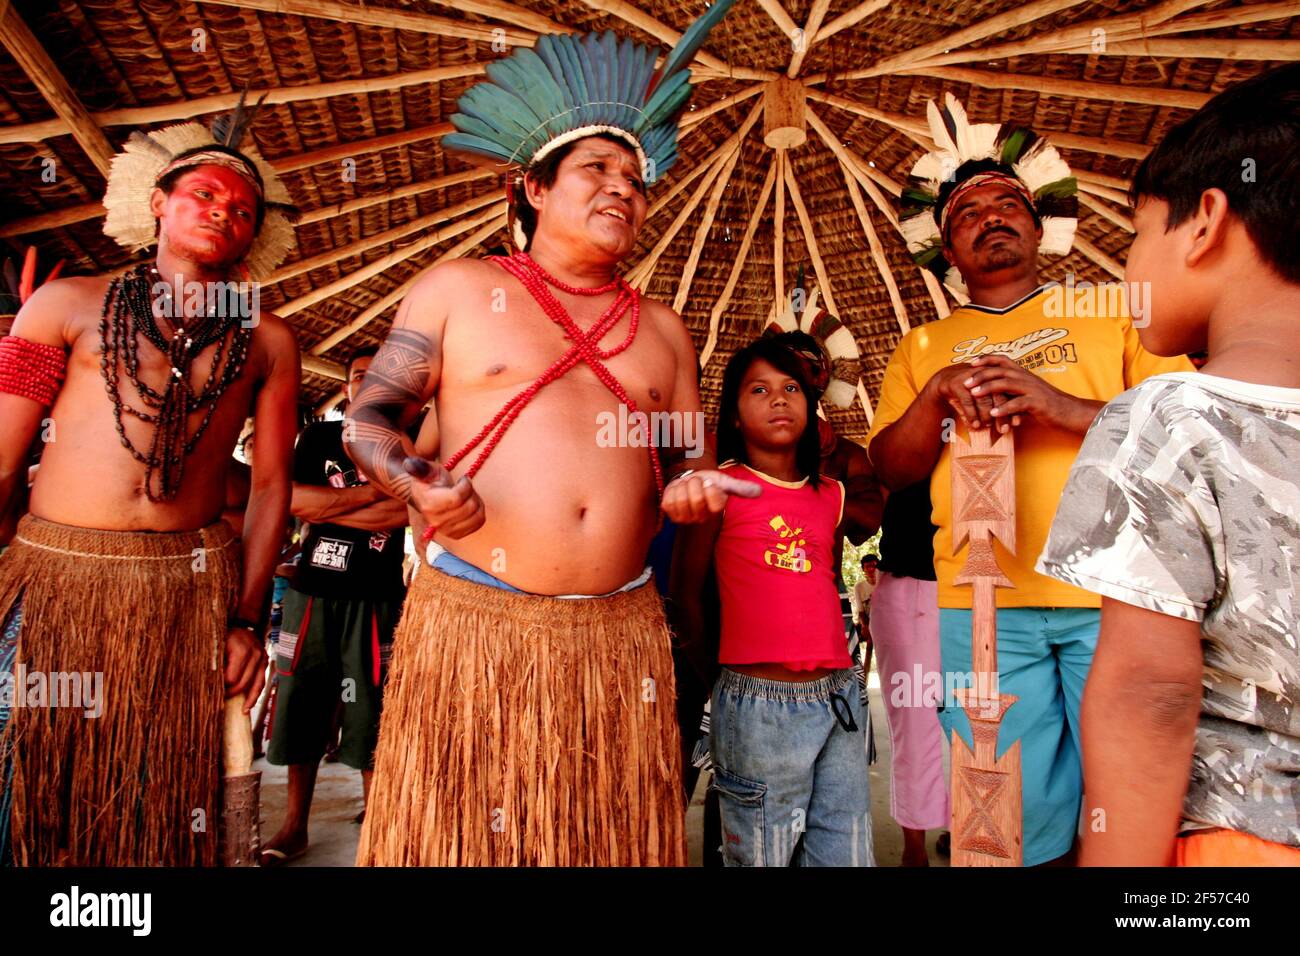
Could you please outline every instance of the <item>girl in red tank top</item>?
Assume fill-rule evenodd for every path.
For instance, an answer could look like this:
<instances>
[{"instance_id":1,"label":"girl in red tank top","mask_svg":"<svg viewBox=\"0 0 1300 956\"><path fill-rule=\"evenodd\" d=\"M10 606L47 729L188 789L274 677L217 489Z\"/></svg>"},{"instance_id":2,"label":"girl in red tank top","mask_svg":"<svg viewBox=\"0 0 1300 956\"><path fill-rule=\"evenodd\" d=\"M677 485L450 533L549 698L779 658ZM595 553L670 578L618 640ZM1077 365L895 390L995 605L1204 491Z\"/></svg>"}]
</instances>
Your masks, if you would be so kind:
<instances>
[{"instance_id":1,"label":"girl in red tank top","mask_svg":"<svg viewBox=\"0 0 1300 956\"><path fill-rule=\"evenodd\" d=\"M735 865L855 865L872 865L865 725L842 618L837 584L845 491L838 481L820 476L816 401L800 360L780 344L765 338L737 352L725 371L718 430L720 469L761 485L757 498L730 497L722 514L708 523L681 528L680 620L687 646L700 647L704 636L704 588L710 564L715 572L721 608L721 637L717 662L722 668L711 699L710 745L722 819L724 862Z\"/></svg>"}]
</instances>

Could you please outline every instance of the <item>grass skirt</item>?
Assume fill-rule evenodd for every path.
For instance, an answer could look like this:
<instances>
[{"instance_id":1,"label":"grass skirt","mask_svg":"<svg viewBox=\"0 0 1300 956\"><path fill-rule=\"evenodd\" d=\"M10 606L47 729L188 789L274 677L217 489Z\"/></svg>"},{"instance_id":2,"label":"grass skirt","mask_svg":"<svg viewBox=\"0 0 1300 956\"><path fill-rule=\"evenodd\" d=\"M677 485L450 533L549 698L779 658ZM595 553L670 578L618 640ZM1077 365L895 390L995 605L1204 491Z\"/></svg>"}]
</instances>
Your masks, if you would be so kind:
<instances>
[{"instance_id":1,"label":"grass skirt","mask_svg":"<svg viewBox=\"0 0 1300 956\"><path fill-rule=\"evenodd\" d=\"M0 558L0 623L21 603L21 619L16 658L28 679L11 690L34 704L32 681L47 681L49 706L15 706L0 741L0 754L12 759L12 839L15 864L42 866L212 865L217 863L224 636L239 577L239 548L231 529L221 522L195 532L170 533L106 531L69 527L28 515L20 521L14 543ZM100 681L98 717L54 697L55 675L75 673Z\"/></svg>"},{"instance_id":2,"label":"grass skirt","mask_svg":"<svg viewBox=\"0 0 1300 956\"><path fill-rule=\"evenodd\" d=\"M571 600L513 593L465 581L425 568L415 577L398 627L382 716L375 771L358 854L358 865L505 866L670 866L686 864L683 797L670 639L658 593L651 584L607 597Z\"/></svg>"}]
</instances>

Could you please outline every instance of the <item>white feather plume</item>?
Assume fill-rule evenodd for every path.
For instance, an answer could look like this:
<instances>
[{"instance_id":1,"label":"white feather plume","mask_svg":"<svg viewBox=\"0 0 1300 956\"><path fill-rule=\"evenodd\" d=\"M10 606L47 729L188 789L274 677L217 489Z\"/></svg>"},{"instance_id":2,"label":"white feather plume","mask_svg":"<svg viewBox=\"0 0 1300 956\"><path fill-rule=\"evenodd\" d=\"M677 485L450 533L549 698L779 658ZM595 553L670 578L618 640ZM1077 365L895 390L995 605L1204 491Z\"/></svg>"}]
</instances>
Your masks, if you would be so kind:
<instances>
[{"instance_id":1,"label":"white feather plume","mask_svg":"<svg viewBox=\"0 0 1300 956\"><path fill-rule=\"evenodd\" d=\"M798 328L798 320L793 307L793 296L787 297L787 299L784 310L777 316L774 309L774 317L769 319L769 324L775 323L784 331L796 331Z\"/></svg>"},{"instance_id":2,"label":"white feather plume","mask_svg":"<svg viewBox=\"0 0 1300 956\"><path fill-rule=\"evenodd\" d=\"M1077 226L1077 219L1065 217L1048 216L1041 219L1043 231L1038 250L1040 254L1057 255L1063 255L1069 253L1072 247Z\"/></svg>"},{"instance_id":3,"label":"white feather plume","mask_svg":"<svg viewBox=\"0 0 1300 956\"><path fill-rule=\"evenodd\" d=\"M963 138L966 144L965 151L960 157L960 162L993 158L998 154L997 140L1001 128L999 124L988 123L970 124L966 129Z\"/></svg>"},{"instance_id":4,"label":"white feather plume","mask_svg":"<svg viewBox=\"0 0 1300 956\"><path fill-rule=\"evenodd\" d=\"M857 344L852 334L846 326L841 326L824 339L823 345L829 355L833 359L841 358L846 359L858 359L860 354Z\"/></svg>"},{"instance_id":5,"label":"white feather plume","mask_svg":"<svg viewBox=\"0 0 1300 956\"><path fill-rule=\"evenodd\" d=\"M824 401L827 401L839 408L848 408L853 402L856 397L856 390L853 385L839 379L831 380L822 396Z\"/></svg>"},{"instance_id":6,"label":"white feather plume","mask_svg":"<svg viewBox=\"0 0 1300 956\"><path fill-rule=\"evenodd\" d=\"M1041 187L1071 176L1070 169L1053 146L1040 139L1022 157L1020 161L1013 165L1013 171L1025 184L1032 194L1036 194Z\"/></svg>"},{"instance_id":7,"label":"white feather plume","mask_svg":"<svg viewBox=\"0 0 1300 956\"><path fill-rule=\"evenodd\" d=\"M933 216L928 213L924 213L900 220L899 229L906 242L909 253L919 253L934 243L940 240L940 233Z\"/></svg>"},{"instance_id":8,"label":"white feather plume","mask_svg":"<svg viewBox=\"0 0 1300 956\"><path fill-rule=\"evenodd\" d=\"M809 285L808 293L799 322L799 328L803 331L808 331L819 310L819 289L814 285Z\"/></svg>"},{"instance_id":9,"label":"white feather plume","mask_svg":"<svg viewBox=\"0 0 1300 956\"><path fill-rule=\"evenodd\" d=\"M911 175L925 182L927 190L936 194L943 179L952 173L956 167L955 157L945 151L935 151L924 154L916 163L911 170Z\"/></svg>"},{"instance_id":10,"label":"white feather plume","mask_svg":"<svg viewBox=\"0 0 1300 956\"><path fill-rule=\"evenodd\" d=\"M939 105L932 99L927 104L927 116L932 138L939 150L945 151L954 156L959 155L959 150L957 145L951 137L945 123ZM948 94L946 105L957 109L953 114L959 128L965 118L964 110L951 94Z\"/></svg>"}]
</instances>

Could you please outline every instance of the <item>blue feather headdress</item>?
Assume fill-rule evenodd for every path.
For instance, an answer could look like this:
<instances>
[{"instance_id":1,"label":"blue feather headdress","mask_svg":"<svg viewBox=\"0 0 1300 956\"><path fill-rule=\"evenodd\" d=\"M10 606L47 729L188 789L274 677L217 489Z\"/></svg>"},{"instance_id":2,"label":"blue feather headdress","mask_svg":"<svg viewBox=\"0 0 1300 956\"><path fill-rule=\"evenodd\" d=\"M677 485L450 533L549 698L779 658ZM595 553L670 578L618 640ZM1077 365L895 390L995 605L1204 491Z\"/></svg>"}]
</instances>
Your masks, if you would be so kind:
<instances>
[{"instance_id":1,"label":"blue feather headdress","mask_svg":"<svg viewBox=\"0 0 1300 956\"><path fill-rule=\"evenodd\" d=\"M457 130L442 137L444 147L499 160L508 165L529 168L559 146L587 136L608 133L626 142L637 154L646 184L653 183L677 159L677 117L690 98L689 63L713 27L725 16L735 0L716 0L705 15L689 27L657 72L655 66L660 50L614 34L542 35L534 48L522 48L486 66L488 80L474 85L461 96L451 121Z\"/></svg>"}]
</instances>

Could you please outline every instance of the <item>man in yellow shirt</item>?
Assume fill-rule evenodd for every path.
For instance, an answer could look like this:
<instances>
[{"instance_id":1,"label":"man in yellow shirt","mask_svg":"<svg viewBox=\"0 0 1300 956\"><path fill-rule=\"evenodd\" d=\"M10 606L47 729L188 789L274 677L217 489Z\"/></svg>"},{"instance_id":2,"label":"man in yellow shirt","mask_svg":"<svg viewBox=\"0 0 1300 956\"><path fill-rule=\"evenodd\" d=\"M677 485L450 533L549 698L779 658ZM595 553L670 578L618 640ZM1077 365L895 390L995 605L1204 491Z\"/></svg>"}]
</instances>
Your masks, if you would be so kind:
<instances>
[{"instance_id":1,"label":"man in yellow shirt","mask_svg":"<svg viewBox=\"0 0 1300 956\"><path fill-rule=\"evenodd\" d=\"M1039 282L1036 258L1040 252L1068 253L1077 219L1074 178L1051 146L1028 130L969 123L951 95L942 111L931 104L931 127L939 149L917 163L908 195L921 208L903 223L915 259L970 296L970 302L941 321L916 328L902 339L887 368L868 446L871 460L885 486L897 490L930 476L943 669L948 689L992 677L971 675L971 589L953 585L964 558L953 554L949 443L956 428L1016 429L1016 555L997 547L998 562L1015 588L998 590L998 691L1020 697L1002 722L998 756L1019 738L1022 744L1024 863L1029 867L1065 857L1074 847L1082 789L1078 708L1099 631L1098 596L1034 572L1074 457L1089 426L1105 402L1154 373L1192 368L1185 359L1159 359L1143 350L1116 287ZM970 743L969 723L949 694L940 721Z\"/></svg>"}]
</instances>

